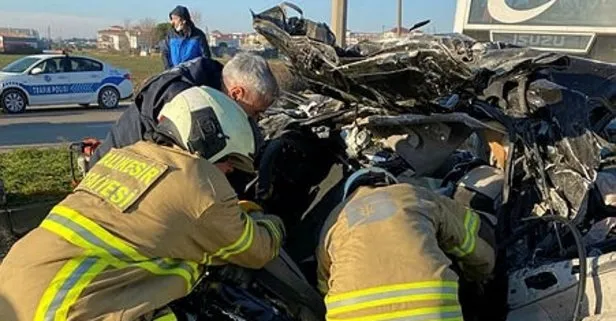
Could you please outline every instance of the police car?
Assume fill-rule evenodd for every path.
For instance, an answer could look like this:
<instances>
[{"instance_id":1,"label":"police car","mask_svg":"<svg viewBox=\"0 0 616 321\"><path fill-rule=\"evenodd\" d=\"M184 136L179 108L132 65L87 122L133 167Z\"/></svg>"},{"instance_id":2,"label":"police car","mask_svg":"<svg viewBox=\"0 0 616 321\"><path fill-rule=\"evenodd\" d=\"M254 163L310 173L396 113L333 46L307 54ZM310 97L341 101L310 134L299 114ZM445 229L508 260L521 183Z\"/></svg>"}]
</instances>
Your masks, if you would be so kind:
<instances>
[{"instance_id":1,"label":"police car","mask_svg":"<svg viewBox=\"0 0 616 321\"><path fill-rule=\"evenodd\" d=\"M0 106L8 113L23 113L28 105L73 104L87 105L96 104L103 108L116 108L121 100L131 97L133 93L133 86L129 71L117 68L93 58L69 55L65 52L55 53L46 52L45 54L26 56L11 63L0 70Z\"/></svg>"}]
</instances>

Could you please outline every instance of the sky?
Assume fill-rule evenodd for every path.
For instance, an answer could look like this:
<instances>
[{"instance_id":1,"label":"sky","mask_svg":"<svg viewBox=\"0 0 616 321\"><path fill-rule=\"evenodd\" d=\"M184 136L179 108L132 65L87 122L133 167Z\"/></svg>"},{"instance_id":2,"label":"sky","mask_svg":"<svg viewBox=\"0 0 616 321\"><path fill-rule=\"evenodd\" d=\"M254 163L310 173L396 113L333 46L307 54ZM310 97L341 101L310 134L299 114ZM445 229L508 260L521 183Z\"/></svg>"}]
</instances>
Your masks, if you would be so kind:
<instances>
[{"instance_id":1,"label":"sky","mask_svg":"<svg viewBox=\"0 0 616 321\"><path fill-rule=\"evenodd\" d=\"M252 32L250 9L258 12L283 2L279 0L184 0L180 3L166 0L23 0L0 0L0 27L33 28L39 30L41 36L46 37L49 26L52 38L60 37L64 38L77 37L95 38L97 30L113 25L123 25L125 20L129 19L135 23L144 18L153 18L162 22L168 20L168 14L172 8L179 4L200 12L202 16L201 28L211 30L218 29L224 32ZM376 32L395 27L397 19L397 0L349 0L348 29L353 31ZM447 32L453 30L453 20L456 0L404 0L403 11L403 25L408 27L419 21L429 19L433 22L422 29L429 32ZM329 23L331 18L331 0L290 0L303 9L305 17L316 21Z\"/></svg>"}]
</instances>

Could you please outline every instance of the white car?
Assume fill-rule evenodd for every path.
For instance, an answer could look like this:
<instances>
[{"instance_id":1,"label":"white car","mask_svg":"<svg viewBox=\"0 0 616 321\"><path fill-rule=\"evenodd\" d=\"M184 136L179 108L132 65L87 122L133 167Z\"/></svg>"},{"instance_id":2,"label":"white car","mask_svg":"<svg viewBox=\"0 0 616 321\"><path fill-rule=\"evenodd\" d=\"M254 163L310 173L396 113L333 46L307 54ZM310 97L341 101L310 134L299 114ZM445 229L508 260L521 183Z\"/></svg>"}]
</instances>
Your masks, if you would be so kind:
<instances>
[{"instance_id":1,"label":"white car","mask_svg":"<svg viewBox=\"0 0 616 321\"><path fill-rule=\"evenodd\" d=\"M0 106L9 113L23 113L28 105L77 104L83 105L96 104L103 108L116 108L121 100L129 98L133 95L133 86L130 74L128 70L119 69L93 58L68 55L64 54L43 54L26 56L11 63L0 70Z\"/></svg>"}]
</instances>

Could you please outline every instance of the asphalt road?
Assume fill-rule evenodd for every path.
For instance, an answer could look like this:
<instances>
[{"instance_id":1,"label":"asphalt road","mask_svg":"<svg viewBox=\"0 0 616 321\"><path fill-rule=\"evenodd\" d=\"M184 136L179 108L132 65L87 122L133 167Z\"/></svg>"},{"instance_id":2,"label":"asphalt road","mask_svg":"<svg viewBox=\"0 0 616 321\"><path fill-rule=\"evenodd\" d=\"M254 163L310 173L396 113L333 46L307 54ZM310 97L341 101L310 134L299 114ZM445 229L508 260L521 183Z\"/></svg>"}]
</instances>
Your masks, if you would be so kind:
<instances>
[{"instance_id":1,"label":"asphalt road","mask_svg":"<svg viewBox=\"0 0 616 321\"><path fill-rule=\"evenodd\" d=\"M71 142L79 141L86 137L104 138L110 128L126 109L129 103L124 103L119 108L111 110L104 110L93 107L56 106L50 107L31 107L25 113L15 115L0 113L0 150L24 147L41 147L59 145L65 145Z\"/></svg>"}]
</instances>

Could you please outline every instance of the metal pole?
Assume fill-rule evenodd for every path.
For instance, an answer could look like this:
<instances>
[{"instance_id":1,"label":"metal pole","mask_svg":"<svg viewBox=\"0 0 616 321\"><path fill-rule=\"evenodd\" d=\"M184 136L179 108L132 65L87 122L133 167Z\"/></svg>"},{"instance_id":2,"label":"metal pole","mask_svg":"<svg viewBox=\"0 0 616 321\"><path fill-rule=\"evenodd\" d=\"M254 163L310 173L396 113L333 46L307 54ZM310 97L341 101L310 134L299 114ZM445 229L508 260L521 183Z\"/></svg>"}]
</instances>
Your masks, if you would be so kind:
<instances>
[{"instance_id":1,"label":"metal pole","mask_svg":"<svg viewBox=\"0 0 616 321\"><path fill-rule=\"evenodd\" d=\"M402 33L402 0L398 0L398 15L397 26L398 30L397 31L398 37L401 37Z\"/></svg>"},{"instance_id":2,"label":"metal pole","mask_svg":"<svg viewBox=\"0 0 616 321\"><path fill-rule=\"evenodd\" d=\"M336 37L336 41L339 47L344 47L346 43L347 9L348 9L347 0L332 0L332 16L331 20L332 30Z\"/></svg>"}]
</instances>

